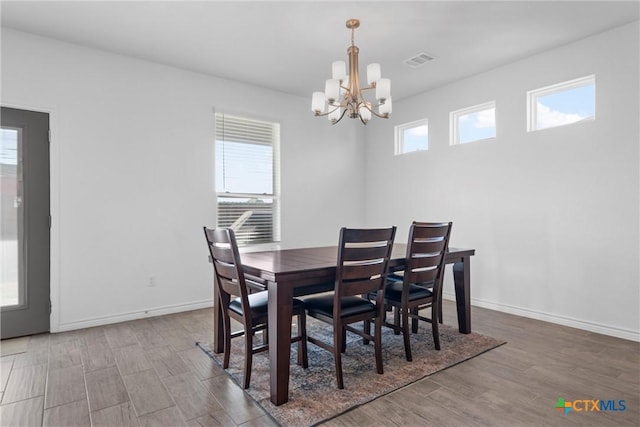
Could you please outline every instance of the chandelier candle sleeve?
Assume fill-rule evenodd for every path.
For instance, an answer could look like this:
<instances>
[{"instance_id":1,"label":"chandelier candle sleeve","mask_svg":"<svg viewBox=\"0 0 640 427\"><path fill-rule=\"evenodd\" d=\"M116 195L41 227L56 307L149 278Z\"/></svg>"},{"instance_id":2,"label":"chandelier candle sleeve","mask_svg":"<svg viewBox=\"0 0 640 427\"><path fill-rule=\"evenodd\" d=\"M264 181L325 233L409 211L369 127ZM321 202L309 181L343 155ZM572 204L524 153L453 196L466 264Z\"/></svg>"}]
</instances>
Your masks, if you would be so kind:
<instances>
[{"instance_id":1,"label":"chandelier candle sleeve","mask_svg":"<svg viewBox=\"0 0 640 427\"><path fill-rule=\"evenodd\" d=\"M326 98L329 103L332 103L339 98L340 85L340 81L336 79L327 79L325 86L325 90Z\"/></svg>"},{"instance_id":2,"label":"chandelier candle sleeve","mask_svg":"<svg viewBox=\"0 0 640 427\"><path fill-rule=\"evenodd\" d=\"M380 64L372 63L367 66L367 87L361 87L358 72L359 65L358 60L359 49L354 42L355 29L359 27L360 21L356 19L348 19L345 26L351 30L351 44L347 50L348 58L348 69L345 61L333 61L331 79L326 80L324 92L313 92L312 99L312 110L316 116L327 116L331 124L336 124L346 115L350 118L359 118L364 125L374 116L381 118L388 118L392 112L391 102L390 79L382 78ZM362 93L375 89L375 102L366 99Z\"/></svg>"},{"instance_id":3,"label":"chandelier candle sleeve","mask_svg":"<svg viewBox=\"0 0 640 427\"><path fill-rule=\"evenodd\" d=\"M377 80L376 89L376 99L383 104L385 100L390 97L390 80L385 78Z\"/></svg>"},{"instance_id":4,"label":"chandelier candle sleeve","mask_svg":"<svg viewBox=\"0 0 640 427\"><path fill-rule=\"evenodd\" d=\"M366 122L370 119L372 114L371 111L371 106L370 102L360 106L358 111L363 120Z\"/></svg>"},{"instance_id":5,"label":"chandelier candle sleeve","mask_svg":"<svg viewBox=\"0 0 640 427\"><path fill-rule=\"evenodd\" d=\"M345 80L347 76L346 71L346 65L344 61L335 61L332 65L332 78L338 80Z\"/></svg>"},{"instance_id":6,"label":"chandelier candle sleeve","mask_svg":"<svg viewBox=\"0 0 640 427\"><path fill-rule=\"evenodd\" d=\"M367 81L369 85L373 84L378 81L381 77L381 71L380 64L376 63L372 63L367 66Z\"/></svg>"},{"instance_id":7,"label":"chandelier candle sleeve","mask_svg":"<svg viewBox=\"0 0 640 427\"><path fill-rule=\"evenodd\" d=\"M325 94L322 92L317 91L313 93L312 102L312 110L315 111L319 111L324 114L325 108Z\"/></svg>"},{"instance_id":8,"label":"chandelier candle sleeve","mask_svg":"<svg viewBox=\"0 0 640 427\"><path fill-rule=\"evenodd\" d=\"M342 109L339 107L337 107L328 114L328 118L332 123L336 123L337 121L341 119L342 113Z\"/></svg>"},{"instance_id":9,"label":"chandelier candle sleeve","mask_svg":"<svg viewBox=\"0 0 640 427\"><path fill-rule=\"evenodd\" d=\"M392 109L392 99L393 98L389 97L385 100L385 102L379 106L379 114L383 115L391 113ZM320 94L322 94L321 91Z\"/></svg>"}]
</instances>

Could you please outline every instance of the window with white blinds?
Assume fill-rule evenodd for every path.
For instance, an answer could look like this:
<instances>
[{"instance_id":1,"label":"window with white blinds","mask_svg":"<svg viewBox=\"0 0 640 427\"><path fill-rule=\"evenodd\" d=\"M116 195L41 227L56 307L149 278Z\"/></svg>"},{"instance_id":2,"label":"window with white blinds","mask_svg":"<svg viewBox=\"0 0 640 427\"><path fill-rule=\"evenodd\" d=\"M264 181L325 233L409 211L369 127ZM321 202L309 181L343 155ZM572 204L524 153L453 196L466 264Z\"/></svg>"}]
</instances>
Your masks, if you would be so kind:
<instances>
[{"instance_id":1,"label":"window with white blinds","mask_svg":"<svg viewBox=\"0 0 640 427\"><path fill-rule=\"evenodd\" d=\"M215 169L216 173L217 213L217 227L233 227L239 245L244 245L279 241L280 236L279 229L279 124L220 113L216 113Z\"/></svg>"}]
</instances>

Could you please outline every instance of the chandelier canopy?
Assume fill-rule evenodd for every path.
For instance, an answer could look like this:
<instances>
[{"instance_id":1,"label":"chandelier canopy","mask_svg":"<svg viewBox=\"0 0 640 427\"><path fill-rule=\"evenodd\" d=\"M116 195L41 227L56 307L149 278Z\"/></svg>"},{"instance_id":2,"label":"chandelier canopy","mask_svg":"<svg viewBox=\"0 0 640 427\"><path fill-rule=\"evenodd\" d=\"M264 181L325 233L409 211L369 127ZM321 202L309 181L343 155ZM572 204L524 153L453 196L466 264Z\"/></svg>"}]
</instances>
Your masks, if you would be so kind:
<instances>
[{"instance_id":1,"label":"chandelier canopy","mask_svg":"<svg viewBox=\"0 0 640 427\"><path fill-rule=\"evenodd\" d=\"M346 65L344 61L335 61L332 65L332 78L326 81L324 92L314 92L312 98L312 110L316 116L327 116L332 124L337 124L347 113L350 118L359 118L365 126L372 116L383 118L388 118L392 110L390 90L390 79L381 78L380 64L372 63L367 66L367 87L361 87L358 72L358 58L359 48L354 45L354 30L359 27L360 23L359 19L348 19L345 26L351 30L351 45L347 50L349 62L349 73L346 72ZM363 91L375 90L375 103L368 101L363 97Z\"/></svg>"}]
</instances>

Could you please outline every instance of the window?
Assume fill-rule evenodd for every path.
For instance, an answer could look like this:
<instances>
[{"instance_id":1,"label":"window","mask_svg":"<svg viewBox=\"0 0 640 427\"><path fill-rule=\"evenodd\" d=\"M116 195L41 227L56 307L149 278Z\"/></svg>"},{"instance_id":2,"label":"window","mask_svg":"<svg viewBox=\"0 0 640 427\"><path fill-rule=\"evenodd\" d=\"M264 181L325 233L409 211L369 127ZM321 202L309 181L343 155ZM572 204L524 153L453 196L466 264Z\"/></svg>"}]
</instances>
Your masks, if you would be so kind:
<instances>
[{"instance_id":1,"label":"window","mask_svg":"<svg viewBox=\"0 0 640 427\"><path fill-rule=\"evenodd\" d=\"M528 131L532 131L565 125L595 118L595 75L588 76L527 92L528 114Z\"/></svg>"},{"instance_id":2,"label":"window","mask_svg":"<svg viewBox=\"0 0 640 427\"><path fill-rule=\"evenodd\" d=\"M217 200L217 227L231 227L235 231L238 244L243 245L279 241L279 124L224 114L216 113L215 169Z\"/></svg>"},{"instance_id":3,"label":"window","mask_svg":"<svg viewBox=\"0 0 640 427\"><path fill-rule=\"evenodd\" d=\"M423 150L428 150L428 120L426 119L421 120L405 124L399 125L395 127L395 155L398 155Z\"/></svg>"},{"instance_id":4,"label":"window","mask_svg":"<svg viewBox=\"0 0 640 427\"><path fill-rule=\"evenodd\" d=\"M455 111L450 113L450 145L463 144L474 141L492 138L496 137L496 132L495 109L496 109L495 101L478 105Z\"/></svg>"}]
</instances>

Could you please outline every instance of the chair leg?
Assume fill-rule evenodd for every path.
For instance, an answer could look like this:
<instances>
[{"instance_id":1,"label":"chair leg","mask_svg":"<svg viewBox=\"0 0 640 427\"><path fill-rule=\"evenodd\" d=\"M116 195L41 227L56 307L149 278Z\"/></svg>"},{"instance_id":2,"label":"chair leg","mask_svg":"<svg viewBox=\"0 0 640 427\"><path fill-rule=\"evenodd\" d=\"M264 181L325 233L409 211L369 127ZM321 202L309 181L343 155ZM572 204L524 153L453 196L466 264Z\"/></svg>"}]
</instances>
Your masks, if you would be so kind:
<instances>
[{"instance_id":1,"label":"chair leg","mask_svg":"<svg viewBox=\"0 0 640 427\"><path fill-rule=\"evenodd\" d=\"M334 345L333 349L335 364L337 385L339 389L344 389L343 376L341 358L341 353L340 349L343 341L344 329L341 325L335 325L334 328Z\"/></svg>"},{"instance_id":2,"label":"chair leg","mask_svg":"<svg viewBox=\"0 0 640 427\"><path fill-rule=\"evenodd\" d=\"M418 316L418 308L416 307L411 309L411 313L416 317L412 317L412 332L414 333L418 333L419 321L417 317Z\"/></svg>"},{"instance_id":3,"label":"chair leg","mask_svg":"<svg viewBox=\"0 0 640 427\"><path fill-rule=\"evenodd\" d=\"M437 320L436 322L436 319L438 315L437 305L433 305L431 310L435 309L436 313L432 313L432 322L431 320L434 345L436 350L440 350L439 329L439 324Z\"/></svg>"},{"instance_id":4,"label":"chair leg","mask_svg":"<svg viewBox=\"0 0 640 427\"><path fill-rule=\"evenodd\" d=\"M230 360L231 340L230 320L231 319L227 318L223 320L224 336L224 346L223 365L223 369L228 369Z\"/></svg>"},{"instance_id":5,"label":"chair leg","mask_svg":"<svg viewBox=\"0 0 640 427\"><path fill-rule=\"evenodd\" d=\"M370 335L370 327L371 323L370 320L365 320L364 322L363 329L364 333ZM369 339L363 337L363 345L368 345L370 341Z\"/></svg>"},{"instance_id":6,"label":"chair leg","mask_svg":"<svg viewBox=\"0 0 640 427\"><path fill-rule=\"evenodd\" d=\"M407 361L412 361L412 355L410 343L409 319L409 309L405 307L402 311L402 330L404 341L405 355Z\"/></svg>"},{"instance_id":7,"label":"chair leg","mask_svg":"<svg viewBox=\"0 0 640 427\"><path fill-rule=\"evenodd\" d=\"M249 329L249 331L245 330L245 353L244 376L244 390L249 388L252 366L253 350L253 335Z\"/></svg>"},{"instance_id":8,"label":"chair leg","mask_svg":"<svg viewBox=\"0 0 640 427\"><path fill-rule=\"evenodd\" d=\"M442 301L442 293L440 293L438 301L438 317L439 323L443 324L443 320Z\"/></svg>"},{"instance_id":9,"label":"chair leg","mask_svg":"<svg viewBox=\"0 0 640 427\"><path fill-rule=\"evenodd\" d=\"M340 350L341 348L341 353L345 353L346 351L346 341L347 333L346 328L343 327L342 330L342 340Z\"/></svg>"},{"instance_id":10,"label":"chair leg","mask_svg":"<svg viewBox=\"0 0 640 427\"><path fill-rule=\"evenodd\" d=\"M397 328L394 328L394 334L399 336L400 332L400 325L401 327L400 320L400 311L399 307L395 306L393 310L394 310L394 324Z\"/></svg>"},{"instance_id":11,"label":"chair leg","mask_svg":"<svg viewBox=\"0 0 640 427\"><path fill-rule=\"evenodd\" d=\"M307 338L306 329L306 315L304 309L298 316L298 336L300 337L300 341L298 343L298 364L302 366L304 369L308 368Z\"/></svg>"},{"instance_id":12,"label":"chair leg","mask_svg":"<svg viewBox=\"0 0 640 427\"><path fill-rule=\"evenodd\" d=\"M375 348L376 366L378 374L383 374L382 348L382 317L378 316L375 320L375 334L374 338Z\"/></svg>"}]
</instances>

